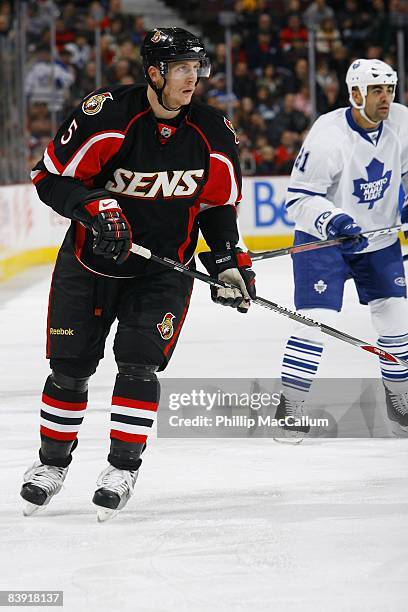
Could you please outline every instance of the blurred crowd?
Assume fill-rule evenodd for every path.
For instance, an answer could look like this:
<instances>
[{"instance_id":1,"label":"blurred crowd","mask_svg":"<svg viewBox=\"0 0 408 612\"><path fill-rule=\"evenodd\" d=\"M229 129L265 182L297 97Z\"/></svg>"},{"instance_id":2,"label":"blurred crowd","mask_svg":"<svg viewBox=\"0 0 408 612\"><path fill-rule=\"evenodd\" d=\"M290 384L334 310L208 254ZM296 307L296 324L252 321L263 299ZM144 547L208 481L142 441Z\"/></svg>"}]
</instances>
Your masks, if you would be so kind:
<instances>
[{"instance_id":1,"label":"blurred crowd","mask_svg":"<svg viewBox=\"0 0 408 612\"><path fill-rule=\"evenodd\" d=\"M349 63L356 57L380 58L396 67L396 39L394 13L400 5L400 0L247 0L227 1L207 0L205 12L197 0L174 0L166 3L199 22L212 59L212 75L210 79L201 79L196 94L198 98L226 112L232 108L234 125L240 140L242 170L245 175L273 175L289 173L311 121L312 110L309 87L308 41L310 28L315 30L316 64L316 102L318 115L348 104L348 95L344 80ZM30 136L30 165L39 158L52 133L52 114L59 121L90 92L96 88L97 65L95 54L95 35L98 27L100 35L101 85L144 83L139 48L146 32L143 15L129 15L123 12L121 0L69 1L56 1L55 20L57 55L53 63L50 48L50 21L48 0L28 1L27 37L28 59L25 87L28 104L28 128ZM220 10L228 10L233 14L232 37L233 94L229 97L226 90L226 51L219 16ZM7 6L13 3L0 1L0 29L7 16ZM188 26L194 32L194 22Z\"/></svg>"}]
</instances>

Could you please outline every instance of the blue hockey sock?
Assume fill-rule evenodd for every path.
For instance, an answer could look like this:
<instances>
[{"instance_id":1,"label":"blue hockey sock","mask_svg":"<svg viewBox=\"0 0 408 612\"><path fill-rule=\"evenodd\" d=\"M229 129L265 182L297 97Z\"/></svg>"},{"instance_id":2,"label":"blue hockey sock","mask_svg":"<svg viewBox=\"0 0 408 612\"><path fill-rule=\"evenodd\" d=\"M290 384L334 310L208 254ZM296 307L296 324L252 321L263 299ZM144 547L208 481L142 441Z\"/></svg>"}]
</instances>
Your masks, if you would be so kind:
<instances>
[{"instance_id":1,"label":"blue hockey sock","mask_svg":"<svg viewBox=\"0 0 408 612\"><path fill-rule=\"evenodd\" d=\"M287 342L283 358L281 379L284 393L289 396L295 396L299 397L306 396L317 373L323 350L323 343L298 336L291 336Z\"/></svg>"}]
</instances>

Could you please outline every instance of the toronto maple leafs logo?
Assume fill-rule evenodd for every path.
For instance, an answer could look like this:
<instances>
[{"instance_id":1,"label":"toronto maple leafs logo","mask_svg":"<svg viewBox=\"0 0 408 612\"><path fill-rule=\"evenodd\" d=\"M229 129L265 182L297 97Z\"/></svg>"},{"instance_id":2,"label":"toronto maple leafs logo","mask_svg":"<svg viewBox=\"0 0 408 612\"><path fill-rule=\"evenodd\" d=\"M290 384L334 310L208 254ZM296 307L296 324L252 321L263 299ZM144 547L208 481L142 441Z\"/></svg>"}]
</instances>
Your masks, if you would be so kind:
<instances>
[{"instance_id":1,"label":"toronto maple leafs logo","mask_svg":"<svg viewBox=\"0 0 408 612\"><path fill-rule=\"evenodd\" d=\"M366 165L367 175L367 179L363 178L361 179L353 180L354 186L353 194L358 198L358 203L369 203L368 209L372 209L375 203L384 197L384 194L390 183L392 172L391 170L384 173L384 164L376 159L374 158L367 167Z\"/></svg>"},{"instance_id":2,"label":"toronto maple leafs logo","mask_svg":"<svg viewBox=\"0 0 408 612\"><path fill-rule=\"evenodd\" d=\"M327 284L322 280L319 280L318 282L314 284L314 290L320 294L324 293L325 292L327 288Z\"/></svg>"}]
</instances>

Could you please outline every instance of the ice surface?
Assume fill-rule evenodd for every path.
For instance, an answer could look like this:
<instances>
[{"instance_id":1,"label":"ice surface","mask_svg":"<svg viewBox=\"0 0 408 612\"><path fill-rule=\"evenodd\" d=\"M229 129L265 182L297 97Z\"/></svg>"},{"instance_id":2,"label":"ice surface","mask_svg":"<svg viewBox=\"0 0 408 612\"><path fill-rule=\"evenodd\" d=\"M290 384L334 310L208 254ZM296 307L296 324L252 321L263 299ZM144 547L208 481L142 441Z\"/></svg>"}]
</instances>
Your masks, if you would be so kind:
<instances>
[{"instance_id":1,"label":"ice surface","mask_svg":"<svg viewBox=\"0 0 408 612\"><path fill-rule=\"evenodd\" d=\"M1 408L3 431L1 450L1 589L64 589L64 610L110 611L114 610L200 612L273 610L279 612L401 612L407 608L408 542L407 518L408 504L407 462L408 444L407 440L310 440L297 447L279 445L269 439L151 440L133 497L124 511L109 523L97 524L91 500L96 477L105 466L108 444L110 396L115 374L110 346L90 386L90 401L78 448L63 490L44 512L29 518L23 517L19 490L25 468L37 457L39 399L49 366L43 357L50 268L44 266L1 286ZM280 316L254 306L246 317L209 301L209 288L197 282L190 312L173 360L163 377L278 377L282 350L293 323ZM329 339L320 375L328 377L378 377L378 359L357 348ZM292 286L289 257L257 263L259 295L291 307ZM353 285L348 282L344 311L337 327L365 340L376 341L366 307L358 306Z\"/></svg>"}]
</instances>

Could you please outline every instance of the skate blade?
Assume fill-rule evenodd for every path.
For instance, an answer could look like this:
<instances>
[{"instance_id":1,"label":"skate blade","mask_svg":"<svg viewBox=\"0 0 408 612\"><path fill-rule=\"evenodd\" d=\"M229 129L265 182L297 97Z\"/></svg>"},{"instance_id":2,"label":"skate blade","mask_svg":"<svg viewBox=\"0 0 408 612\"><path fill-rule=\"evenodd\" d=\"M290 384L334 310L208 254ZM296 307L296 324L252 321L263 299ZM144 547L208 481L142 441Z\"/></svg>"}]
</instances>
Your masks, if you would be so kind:
<instances>
[{"instance_id":1,"label":"skate blade","mask_svg":"<svg viewBox=\"0 0 408 612\"><path fill-rule=\"evenodd\" d=\"M46 505L39 505L33 504L30 502L26 502L26 504L23 509L23 515L26 516L30 516L34 514L35 513L42 511L46 508Z\"/></svg>"},{"instance_id":2,"label":"skate blade","mask_svg":"<svg viewBox=\"0 0 408 612\"><path fill-rule=\"evenodd\" d=\"M288 438L290 437L286 438L273 438L274 441L282 444L297 445L301 444L305 438L301 437L296 437Z\"/></svg>"},{"instance_id":3,"label":"skate blade","mask_svg":"<svg viewBox=\"0 0 408 612\"><path fill-rule=\"evenodd\" d=\"M113 518L118 514L119 510L115 509L111 509L102 507L97 507L97 518L98 522L105 522Z\"/></svg>"}]
</instances>

